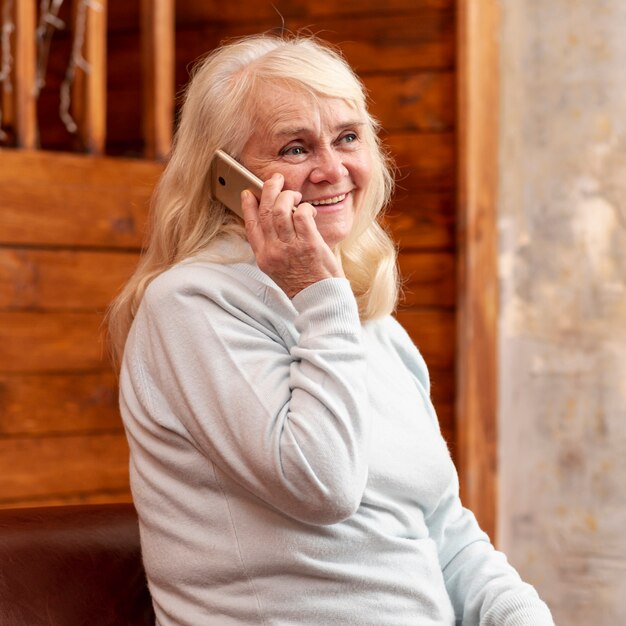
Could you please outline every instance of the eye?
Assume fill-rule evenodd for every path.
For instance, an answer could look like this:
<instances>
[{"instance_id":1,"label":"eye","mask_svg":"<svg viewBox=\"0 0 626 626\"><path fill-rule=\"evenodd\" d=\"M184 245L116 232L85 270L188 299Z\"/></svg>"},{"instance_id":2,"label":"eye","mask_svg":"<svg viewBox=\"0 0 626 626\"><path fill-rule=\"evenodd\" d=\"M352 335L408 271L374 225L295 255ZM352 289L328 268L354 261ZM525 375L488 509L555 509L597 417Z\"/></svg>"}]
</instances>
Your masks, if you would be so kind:
<instances>
[{"instance_id":1,"label":"eye","mask_svg":"<svg viewBox=\"0 0 626 626\"><path fill-rule=\"evenodd\" d=\"M289 146L281 150L280 153L281 156L300 156L304 154L305 150L303 146L297 145L292 145L294 146Z\"/></svg>"},{"instance_id":2,"label":"eye","mask_svg":"<svg viewBox=\"0 0 626 626\"><path fill-rule=\"evenodd\" d=\"M353 132L348 132L338 138L338 144L348 145L356 142L360 139L357 134Z\"/></svg>"}]
</instances>

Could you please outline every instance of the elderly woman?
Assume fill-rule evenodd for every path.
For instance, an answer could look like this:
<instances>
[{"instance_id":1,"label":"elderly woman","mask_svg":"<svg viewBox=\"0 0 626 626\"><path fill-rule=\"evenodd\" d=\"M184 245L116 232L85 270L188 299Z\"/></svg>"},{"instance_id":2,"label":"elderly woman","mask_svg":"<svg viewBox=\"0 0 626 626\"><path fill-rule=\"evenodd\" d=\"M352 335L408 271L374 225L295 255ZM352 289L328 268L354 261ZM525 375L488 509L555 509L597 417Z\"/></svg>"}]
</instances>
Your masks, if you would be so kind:
<instances>
[{"instance_id":1,"label":"elderly woman","mask_svg":"<svg viewBox=\"0 0 626 626\"><path fill-rule=\"evenodd\" d=\"M430 400L428 372L418 350L392 316L398 291L394 245L376 220L393 189L390 167L377 139L377 125L366 109L363 86L338 53L313 38L260 36L232 42L207 56L196 69L187 91L174 149L154 196L150 241L140 265L110 311L110 328L114 349L121 358L121 408L131 450L131 486L140 521L143 557L159 625L454 625L552 626L549 610L493 547L459 499L457 477ZM247 189L240 195L244 221L210 196L210 163L216 148L226 150L264 182L259 199Z\"/></svg>"}]
</instances>

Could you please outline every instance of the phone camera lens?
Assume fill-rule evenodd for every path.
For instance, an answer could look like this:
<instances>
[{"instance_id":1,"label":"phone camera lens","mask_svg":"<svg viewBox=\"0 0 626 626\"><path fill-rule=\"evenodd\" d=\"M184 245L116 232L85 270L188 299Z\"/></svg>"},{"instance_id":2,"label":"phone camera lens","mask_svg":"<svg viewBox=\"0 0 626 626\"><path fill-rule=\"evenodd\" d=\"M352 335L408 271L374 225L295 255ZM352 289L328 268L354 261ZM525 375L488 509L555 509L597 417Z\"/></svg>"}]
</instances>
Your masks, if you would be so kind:
<instances>
[{"instance_id":1,"label":"phone camera lens","mask_svg":"<svg viewBox=\"0 0 626 626\"><path fill-rule=\"evenodd\" d=\"M221 184L219 185L225 186L226 184L226 182L224 178L220 176L218 179L218 182Z\"/></svg>"}]
</instances>

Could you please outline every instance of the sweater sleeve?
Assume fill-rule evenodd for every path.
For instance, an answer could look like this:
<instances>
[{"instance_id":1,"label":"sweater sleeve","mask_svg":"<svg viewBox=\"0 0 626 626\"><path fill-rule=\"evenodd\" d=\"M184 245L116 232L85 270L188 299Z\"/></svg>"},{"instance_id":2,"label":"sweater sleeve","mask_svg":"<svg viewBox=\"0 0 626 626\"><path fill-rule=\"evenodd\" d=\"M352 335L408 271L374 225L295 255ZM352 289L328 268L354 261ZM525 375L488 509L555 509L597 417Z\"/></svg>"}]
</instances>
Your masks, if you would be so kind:
<instances>
[{"instance_id":1,"label":"sweater sleeve","mask_svg":"<svg viewBox=\"0 0 626 626\"><path fill-rule=\"evenodd\" d=\"M457 624L465 626L554 626L550 611L532 586L522 581L515 569L508 563L504 554L494 549L486 534L481 531L472 513L463 507L458 496L458 483L456 478L435 510L430 514L427 520L431 536L437 543L440 561L447 590L454 606Z\"/></svg>"},{"instance_id":2,"label":"sweater sleeve","mask_svg":"<svg viewBox=\"0 0 626 626\"><path fill-rule=\"evenodd\" d=\"M480 528L473 514L462 505L459 495L458 475L452 467L449 481L433 509L425 511L425 518L431 538L435 541L446 587L455 611L457 626L555 626L550 611L532 586L522 581L518 573L508 562L504 554L494 549L487 535ZM430 397L430 381L428 371L423 358L405 331L397 325L394 330L396 337L396 348L412 371L422 390L425 403L432 420L438 421Z\"/></svg>"},{"instance_id":3,"label":"sweater sleeve","mask_svg":"<svg viewBox=\"0 0 626 626\"><path fill-rule=\"evenodd\" d=\"M358 508L367 479L366 443L369 431L360 322L356 302L346 279L328 279L308 287L291 301L296 310L295 325L300 334L294 345L287 345L277 327L284 323L264 301L265 293L226 285L224 289L214 287L223 278L209 274L201 279L214 285L208 289L198 280L182 281L176 276L148 291L144 297L141 327L143 365L152 414L166 429L180 421L195 446L223 472L266 503L293 518L312 524L331 524L348 517Z\"/></svg>"}]
</instances>

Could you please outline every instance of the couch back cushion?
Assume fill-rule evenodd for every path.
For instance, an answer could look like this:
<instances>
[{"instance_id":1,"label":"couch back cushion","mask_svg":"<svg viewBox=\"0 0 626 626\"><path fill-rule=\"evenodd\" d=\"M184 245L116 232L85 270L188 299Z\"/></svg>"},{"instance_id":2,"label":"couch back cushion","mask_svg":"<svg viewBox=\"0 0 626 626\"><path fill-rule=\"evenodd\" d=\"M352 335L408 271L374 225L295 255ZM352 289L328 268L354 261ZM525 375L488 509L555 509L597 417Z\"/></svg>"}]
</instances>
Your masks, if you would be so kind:
<instances>
[{"instance_id":1,"label":"couch back cushion","mask_svg":"<svg viewBox=\"0 0 626 626\"><path fill-rule=\"evenodd\" d=\"M97 624L101 626L145 626L154 624L154 615L141 559L137 515L131 503L0 510L0 623L12 626L84 626Z\"/></svg>"}]
</instances>

